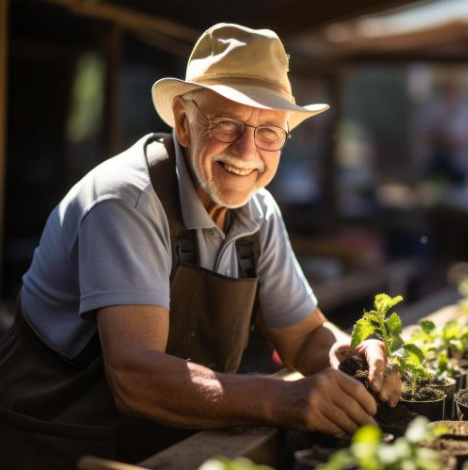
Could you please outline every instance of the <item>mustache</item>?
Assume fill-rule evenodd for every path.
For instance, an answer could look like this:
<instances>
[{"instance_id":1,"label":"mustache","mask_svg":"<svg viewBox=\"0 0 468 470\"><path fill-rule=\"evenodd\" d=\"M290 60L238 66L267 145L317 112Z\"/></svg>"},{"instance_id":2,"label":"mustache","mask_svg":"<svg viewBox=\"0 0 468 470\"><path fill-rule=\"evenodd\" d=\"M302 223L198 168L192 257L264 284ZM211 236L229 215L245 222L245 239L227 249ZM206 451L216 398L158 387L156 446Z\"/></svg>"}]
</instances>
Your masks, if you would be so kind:
<instances>
[{"instance_id":1,"label":"mustache","mask_svg":"<svg viewBox=\"0 0 468 470\"><path fill-rule=\"evenodd\" d=\"M240 169L245 170L257 170L262 173L265 171L265 167L264 163L260 160L253 162L246 162L240 159L224 152L220 154L213 157L213 161L218 162L222 162Z\"/></svg>"}]
</instances>

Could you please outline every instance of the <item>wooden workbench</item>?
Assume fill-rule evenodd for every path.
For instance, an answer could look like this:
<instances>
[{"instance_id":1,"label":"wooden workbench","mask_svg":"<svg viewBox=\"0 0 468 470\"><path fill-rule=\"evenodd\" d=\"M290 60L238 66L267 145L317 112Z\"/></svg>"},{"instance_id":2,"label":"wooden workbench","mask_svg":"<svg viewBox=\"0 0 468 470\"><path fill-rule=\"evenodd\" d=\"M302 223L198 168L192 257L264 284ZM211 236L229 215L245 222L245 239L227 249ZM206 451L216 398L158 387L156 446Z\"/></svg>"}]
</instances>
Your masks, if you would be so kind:
<instances>
[{"instance_id":1,"label":"wooden workbench","mask_svg":"<svg viewBox=\"0 0 468 470\"><path fill-rule=\"evenodd\" d=\"M241 456L249 458L257 463L275 466L281 457L282 447L282 435L279 429L271 427L244 427L230 429L199 432L175 445L139 463L139 467L162 470L197 470L200 465L211 457L223 455L232 459ZM436 294L431 298L425 300L421 307L408 310L407 315L403 315L403 324L408 324L405 328L403 333L405 337L415 328L415 324L422 318L432 319L436 324L442 324L460 316L461 312L456 303L440 308L428 316L425 305L438 305L445 301L450 300L455 303L458 297L454 290L448 290ZM298 373L282 370L278 375L283 380L297 380L302 376ZM121 467L80 466L84 470L96 470L107 468L117 470L129 470L136 467L125 465Z\"/></svg>"}]
</instances>

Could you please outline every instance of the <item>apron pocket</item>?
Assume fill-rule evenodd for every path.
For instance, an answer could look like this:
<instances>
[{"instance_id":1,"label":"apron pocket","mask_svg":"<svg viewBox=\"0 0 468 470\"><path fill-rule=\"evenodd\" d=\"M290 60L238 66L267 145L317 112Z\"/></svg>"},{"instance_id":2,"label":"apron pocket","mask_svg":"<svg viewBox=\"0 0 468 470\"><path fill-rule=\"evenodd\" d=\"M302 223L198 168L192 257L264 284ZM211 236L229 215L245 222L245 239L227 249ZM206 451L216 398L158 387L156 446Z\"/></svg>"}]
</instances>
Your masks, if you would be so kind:
<instances>
[{"instance_id":1,"label":"apron pocket","mask_svg":"<svg viewBox=\"0 0 468 470\"><path fill-rule=\"evenodd\" d=\"M76 469L76 462L82 455L93 455L113 459L116 453L116 429L112 426L82 425L52 422L39 420L11 410L0 408L0 460L3 467L12 470L21 470L29 468L36 470L59 470Z\"/></svg>"}]
</instances>

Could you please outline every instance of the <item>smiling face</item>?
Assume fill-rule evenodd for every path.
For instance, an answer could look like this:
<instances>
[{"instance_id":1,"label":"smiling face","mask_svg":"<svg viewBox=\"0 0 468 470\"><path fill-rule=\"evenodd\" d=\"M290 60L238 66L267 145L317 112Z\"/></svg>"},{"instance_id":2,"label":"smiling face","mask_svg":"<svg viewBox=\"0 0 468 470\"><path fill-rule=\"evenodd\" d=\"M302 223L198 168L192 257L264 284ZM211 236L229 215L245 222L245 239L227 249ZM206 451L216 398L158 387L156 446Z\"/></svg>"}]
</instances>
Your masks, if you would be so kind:
<instances>
[{"instance_id":1,"label":"smiling face","mask_svg":"<svg viewBox=\"0 0 468 470\"><path fill-rule=\"evenodd\" d=\"M200 189L218 206L229 208L243 207L255 192L269 183L276 173L280 157L280 151L271 152L257 148L254 141L254 128L246 126L242 137L232 143L225 143L215 140L209 132L209 122L203 115L210 120L235 119L251 126L272 125L287 129L287 112L264 110L243 105L228 100L208 90L197 94L195 99L199 109L192 101L176 98L174 105L174 113L176 120L176 130L179 141L185 148L189 167Z\"/></svg>"}]
</instances>

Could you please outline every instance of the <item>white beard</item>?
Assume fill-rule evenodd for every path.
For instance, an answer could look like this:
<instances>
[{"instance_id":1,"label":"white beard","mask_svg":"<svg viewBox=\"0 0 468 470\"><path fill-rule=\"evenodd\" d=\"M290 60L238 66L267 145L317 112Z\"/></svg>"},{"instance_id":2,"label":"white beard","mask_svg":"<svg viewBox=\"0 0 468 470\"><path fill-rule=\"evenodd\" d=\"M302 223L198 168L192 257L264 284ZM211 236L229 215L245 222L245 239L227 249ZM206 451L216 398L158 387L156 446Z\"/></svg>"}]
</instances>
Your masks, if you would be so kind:
<instances>
[{"instance_id":1,"label":"white beard","mask_svg":"<svg viewBox=\"0 0 468 470\"><path fill-rule=\"evenodd\" d=\"M219 192L213 179L206 179L201 174L195 160L192 156L190 157L193 171L200 186L210 197L216 205L230 209L235 209L244 206L258 190L258 188L254 188L243 200L236 204L229 204L223 201ZM213 163L218 162L224 162L233 164L238 167L245 169L249 168L257 170L260 172L264 172L264 165L261 160L254 165L247 165L243 162L223 152L222 154L217 155L212 159Z\"/></svg>"}]
</instances>

